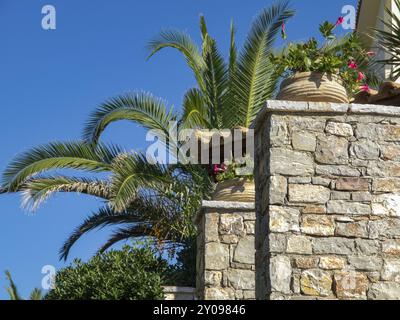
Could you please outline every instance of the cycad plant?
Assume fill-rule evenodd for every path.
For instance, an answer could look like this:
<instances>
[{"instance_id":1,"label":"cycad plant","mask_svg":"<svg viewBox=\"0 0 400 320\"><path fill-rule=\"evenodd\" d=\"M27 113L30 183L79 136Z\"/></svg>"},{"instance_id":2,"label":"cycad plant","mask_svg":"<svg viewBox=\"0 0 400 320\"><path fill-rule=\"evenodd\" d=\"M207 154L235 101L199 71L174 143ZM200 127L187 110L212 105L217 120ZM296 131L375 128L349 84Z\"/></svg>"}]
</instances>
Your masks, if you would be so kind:
<instances>
[{"instance_id":1,"label":"cycad plant","mask_svg":"<svg viewBox=\"0 0 400 320\"><path fill-rule=\"evenodd\" d=\"M400 18L397 13L400 9L400 0L394 0L394 4L395 8L385 8L386 14L390 21L387 21L383 19L381 20L384 26L384 29L373 29L376 33L375 37L378 43L382 49L390 55L389 59L378 61L384 64L393 66L392 77L395 80L400 77Z\"/></svg>"},{"instance_id":2,"label":"cycad plant","mask_svg":"<svg viewBox=\"0 0 400 320\"><path fill-rule=\"evenodd\" d=\"M200 21L202 44L201 51L186 33L178 31L164 31L149 44L150 56L167 47L177 49L183 54L197 81L197 87L191 89L185 94L182 113L176 113L162 101L149 94L141 93L118 96L102 104L91 116L85 128L83 141L63 143L58 142L40 146L20 155L10 163L3 176L2 187L5 192L22 192L25 206L35 208L51 195L60 192L76 192L98 197L104 201L104 207L87 218L75 231L65 243L60 253L62 258L66 258L73 244L86 232L107 226L115 226L119 228L101 248L102 252L118 241L130 238L151 237L160 243L173 245L185 243L195 236L193 217L200 207L202 199L210 193L212 182L202 167L193 165L180 165L154 164L140 154L125 151L117 147L104 145L100 141L101 135L110 123L121 120L130 120L147 129L161 130L167 136L172 127L184 128L231 129L239 126L248 127L266 101L274 93L278 79L269 59L273 43L282 25L293 13L289 8L288 2L281 2L261 11L255 20L241 50L237 50L235 42L235 27L231 26L229 59L226 63L217 48L216 42L208 33L204 17ZM84 173L79 177L63 175L64 169L73 169ZM102 173L102 180L97 176Z\"/></svg>"}]
</instances>

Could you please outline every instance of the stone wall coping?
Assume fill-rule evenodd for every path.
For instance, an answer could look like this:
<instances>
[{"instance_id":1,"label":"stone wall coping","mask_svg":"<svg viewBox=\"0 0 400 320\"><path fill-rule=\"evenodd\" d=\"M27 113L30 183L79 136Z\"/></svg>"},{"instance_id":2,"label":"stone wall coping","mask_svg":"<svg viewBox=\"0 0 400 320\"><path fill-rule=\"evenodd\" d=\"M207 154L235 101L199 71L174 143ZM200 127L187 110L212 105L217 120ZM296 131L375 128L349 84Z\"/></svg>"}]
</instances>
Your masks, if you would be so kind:
<instances>
[{"instance_id":1,"label":"stone wall coping","mask_svg":"<svg viewBox=\"0 0 400 320\"><path fill-rule=\"evenodd\" d=\"M165 293L195 293L196 289L197 288L189 287L171 286L163 286L163 289Z\"/></svg>"},{"instance_id":2,"label":"stone wall coping","mask_svg":"<svg viewBox=\"0 0 400 320\"><path fill-rule=\"evenodd\" d=\"M202 203L202 210L200 210L194 218L193 222L197 225L204 214L204 210L219 210L219 213L223 214L224 212L229 213L233 210L237 211L246 212L255 212L255 203L236 202L228 201L211 201L203 200Z\"/></svg>"},{"instance_id":3,"label":"stone wall coping","mask_svg":"<svg viewBox=\"0 0 400 320\"><path fill-rule=\"evenodd\" d=\"M205 209L218 209L235 210L250 211L254 211L255 209L255 203L238 202L224 201L203 201L202 204L202 208Z\"/></svg>"},{"instance_id":4,"label":"stone wall coping","mask_svg":"<svg viewBox=\"0 0 400 320\"><path fill-rule=\"evenodd\" d=\"M262 123L267 114L276 112L293 113L311 113L322 114L326 113L335 114L351 114L372 115L395 116L400 116L400 107L379 105L359 104L328 103L326 102L308 102L292 101L268 100L265 105L265 106L259 113L254 123L253 127L256 131Z\"/></svg>"}]
</instances>

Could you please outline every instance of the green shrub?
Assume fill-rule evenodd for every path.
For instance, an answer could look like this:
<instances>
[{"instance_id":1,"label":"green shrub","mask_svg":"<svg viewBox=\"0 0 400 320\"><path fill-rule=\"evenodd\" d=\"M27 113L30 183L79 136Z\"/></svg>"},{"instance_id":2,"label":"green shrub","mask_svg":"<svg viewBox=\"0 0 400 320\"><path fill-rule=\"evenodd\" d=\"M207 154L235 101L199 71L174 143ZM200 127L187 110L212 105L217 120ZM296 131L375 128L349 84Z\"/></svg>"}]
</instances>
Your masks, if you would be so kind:
<instances>
[{"instance_id":1,"label":"green shrub","mask_svg":"<svg viewBox=\"0 0 400 320\"><path fill-rule=\"evenodd\" d=\"M46 295L45 299L50 300L147 300L163 299L163 294L162 285L164 285L170 271L167 261L161 258L151 248L134 248L126 246L121 250L114 250L95 256L85 263L78 259L73 261L72 265L61 270L56 274L55 283L55 287Z\"/></svg>"}]
</instances>

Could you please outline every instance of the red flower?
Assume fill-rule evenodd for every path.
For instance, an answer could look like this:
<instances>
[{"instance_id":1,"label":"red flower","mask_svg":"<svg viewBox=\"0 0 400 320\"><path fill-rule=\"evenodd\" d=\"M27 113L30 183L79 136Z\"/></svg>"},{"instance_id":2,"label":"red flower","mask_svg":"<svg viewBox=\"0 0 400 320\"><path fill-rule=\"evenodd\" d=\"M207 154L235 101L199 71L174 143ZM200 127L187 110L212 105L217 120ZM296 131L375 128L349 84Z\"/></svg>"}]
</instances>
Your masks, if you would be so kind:
<instances>
[{"instance_id":1,"label":"red flower","mask_svg":"<svg viewBox=\"0 0 400 320\"><path fill-rule=\"evenodd\" d=\"M354 60L350 60L348 64L348 66L349 68L354 70L357 69L358 65L357 64Z\"/></svg>"},{"instance_id":2,"label":"red flower","mask_svg":"<svg viewBox=\"0 0 400 320\"><path fill-rule=\"evenodd\" d=\"M364 92L369 92L370 90L370 88L368 84L367 84L360 86L360 90Z\"/></svg>"},{"instance_id":3,"label":"red flower","mask_svg":"<svg viewBox=\"0 0 400 320\"><path fill-rule=\"evenodd\" d=\"M335 27L339 26L339 25L343 24L344 20L344 17L339 17L335 25Z\"/></svg>"},{"instance_id":4,"label":"red flower","mask_svg":"<svg viewBox=\"0 0 400 320\"><path fill-rule=\"evenodd\" d=\"M285 22L283 22L281 28L281 33L282 39L286 39L287 38L286 29Z\"/></svg>"},{"instance_id":5,"label":"red flower","mask_svg":"<svg viewBox=\"0 0 400 320\"><path fill-rule=\"evenodd\" d=\"M358 72L358 76L357 81L359 82L365 79L366 77L364 73L360 72Z\"/></svg>"}]
</instances>

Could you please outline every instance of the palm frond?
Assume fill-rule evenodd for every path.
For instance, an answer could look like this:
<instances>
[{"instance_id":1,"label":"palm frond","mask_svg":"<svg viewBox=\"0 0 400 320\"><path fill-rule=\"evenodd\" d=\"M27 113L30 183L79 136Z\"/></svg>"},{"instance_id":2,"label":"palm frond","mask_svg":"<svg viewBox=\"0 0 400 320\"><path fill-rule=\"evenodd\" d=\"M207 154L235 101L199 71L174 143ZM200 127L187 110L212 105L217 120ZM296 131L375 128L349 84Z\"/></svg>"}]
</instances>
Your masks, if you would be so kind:
<instances>
[{"instance_id":1,"label":"palm frond","mask_svg":"<svg viewBox=\"0 0 400 320\"><path fill-rule=\"evenodd\" d=\"M84 130L84 140L91 143L97 143L102 133L108 125L116 121L125 120L134 121L145 128L150 129L160 130L168 136L169 129L172 122L176 121L176 115L174 115L172 107L168 111L163 100L146 93L138 93L119 96L108 101L99 106L92 114Z\"/></svg>"},{"instance_id":2,"label":"palm frond","mask_svg":"<svg viewBox=\"0 0 400 320\"><path fill-rule=\"evenodd\" d=\"M97 179L75 177L59 176L35 176L37 177L27 180L20 188L23 200L22 204L24 208L34 211L50 197L56 193L79 193L93 196L107 200L111 198L111 191L109 183L105 181Z\"/></svg>"},{"instance_id":3,"label":"palm frond","mask_svg":"<svg viewBox=\"0 0 400 320\"><path fill-rule=\"evenodd\" d=\"M8 166L3 174L2 187L8 190L8 192L14 192L19 191L20 186L28 179L36 175L46 171L60 169L71 169L84 170L92 172L102 172L110 170L112 162L122 150L114 146L108 147L105 145L100 145L96 146L82 142L56 142L36 147L16 157Z\"/></svg>"},{"instance_id":4,"label":"palm frond","mask_svg":"<svg viewBox=\"0 0 400 320\"><path fill-rule=\"evenodd\" d=\"M161 31L159 35L150 41L147 47L150 51L149 58L162 49L167 48L172 48L176 49L182 53L188 65L192 70L200 88L203 92L205 89L205 84L202 76L205 65L201 55L198 47L191 38L191 37L182 31L170 29L171 30L167 30Z\"/></svg>"},{"instance_id":5,"label":"palm frond","mask_svg":"<svg viewBox=\"0 0 400 320\"><path fill-rule=\"evenodd\" d=\"M30 296L30 300L36 300L34 301L42 300L43 296L42 291L41 289L36 288L31 292Z\"/></svg>"},{"instance_id":6,"label":"palm frond","mask_svg":"<svg viewBox=\"0 0 400 320\"><path fill-rule=\"evenodd\" d=\"M147 239L151 234L151 230L149 230L146 226L138 225L134 225L129 227L124 228L120 228L112 234L105 244L99 249L98 253L102 253L117 243L121 241L130 239L135 238L146 238L146 234L148 233Z\"/></svg>"},{"instance_id":7,"label":"palm frond","mask_svg":"<svg viewBox=\"0 0 400 320\"><path fill-rule=\"evenodd\" d=\"M10 300L23 300L19 293L16 285L13 280L10 272L8 271L5 272L7 280L9 284L9 288L8 286L6 289L9 295Z\"/></svg>"},{"instance_id":8,"label":"palm frond","mask_svg":"<svg viewBox=\"0 0 400 320\"><path fill-rule=\"evenodd\" d=\"M240 126L249 127L251 123L268 98L271 96L275 89L278 80L274 73L269 57L274 42L283 22L290 18L295 13L289 7L289 1L283 1L262 10L253 23L250 32L245 41L244 48L239 54L237 72L234 82L234 93L237 99L237 105L232 106L232 114L237 116L232 118L230 126Z\"/></svg>"},{"instance_id":9,"label":"palm frond","mask_svg":"<svg viewBox=\"0 0 400 320\"><path fill-rule=\"evenodd\" d=\"M193 129L195 128L212 129L213 127L209 118L209 111L203 94L200 90L196 88L192 88L187 91L184 96L183 104L183 108L182 123L181 129Z\"/></svg>"},{"instance_id":10,"label":"palm frond","mask_svg":"<svg viewBox=\"0 0 400 320\"><path fill-rule=\"evenodd\" d=\"M221 117L221 114L228 83L228 73L226 65L222 56L219 52L217 46L216 41L206 34L203 43L203 57L206 67L203 75L206 88L205 95L208 106L209 117L214 128L220 129L224 128Z\"/></svg>"},{"instance_id":11,"label":"palm frond","mask_svg":"<svg viewBox=\"0 0 400 320\"><path fill-rule=\"evenodd\" d=\"M148 189L153 189L157 190L168 189L168 186L172 184L174 180L171 174L166 166L161 164L155 163L156 164L149 163L144 155L136 153L137 154L128 154L113 163L113 175L111 181L111 186L113 193L110 203L113 208L118 211L123 211L130 205L131 201L137 197L139 190Z\"/></svg>"},{"instance_id":12,"label":"palm frond","mask_svg":"<svg viewBox=\"0 0 400 320\"><path fill-rule=\"evenodd\" d=\"M394 11L390 8L385 8L386 13L390 20L389 21L382 19L380 20L386 29L380 29L372 28L376 32L376 36L379 45L384 51L390 55L391 58L379 60L380 63L393 66L392 77L394 79L400 78L400 19L395 11L400 11L400 0L395 0L394 4L396 8Z\"/></svg>"},{"instance_id":13,"label":"palm frond","mask_svg":"<svg viewBox=\"0 0 400 320\"><path fill-rule=\"evenodd\" d=\"M99 209L99 211L87 217L81 225L77 227L64 243L60 251L60 259L65 260L68 258L69 253L71 249L78 240L85 234L93 230L103 228L107 226L114 225L129 223L137 223L141 222L140 216L131 214L128 212L116 212L108 206L104 207Z\"/></svg>"},{"instance_id":14,"label":"palm frond","mask_svg":"<svg viewBox=\"0 0 400 320\"><path fill-rule=\"evenodd\" d=\"M236 34L236 29L233 21L231 21L230 30L230 47L229 52L228 75L228 86L224 101L222 105L221 116L222 122L226 128L232 128L232 120L234 108L238 105L235 99L235 91L234 82L236 78L237 66L237 57Z\"/></svg>"}]
</instances>

